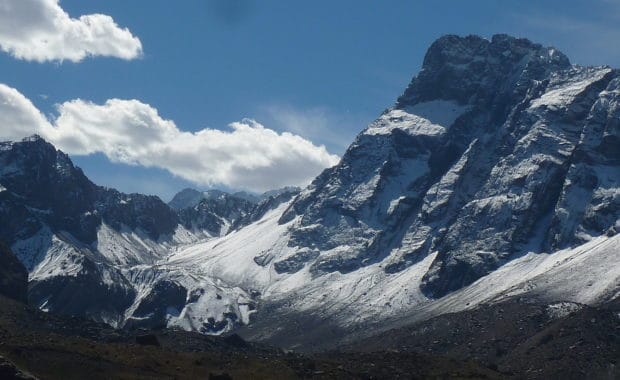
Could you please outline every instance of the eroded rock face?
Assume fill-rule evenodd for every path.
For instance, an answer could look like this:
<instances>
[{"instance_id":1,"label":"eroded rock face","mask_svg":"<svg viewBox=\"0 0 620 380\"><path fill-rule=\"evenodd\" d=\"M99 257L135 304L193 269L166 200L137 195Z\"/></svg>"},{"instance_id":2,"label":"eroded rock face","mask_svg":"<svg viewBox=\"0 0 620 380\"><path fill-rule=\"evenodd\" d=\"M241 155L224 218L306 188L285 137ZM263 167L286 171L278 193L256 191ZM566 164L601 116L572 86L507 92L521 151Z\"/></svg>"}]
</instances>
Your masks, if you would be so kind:
<instances>
[{"instance_id":1,"label":"eroded rock face","mask_svg":"<svg viewBox=\"0 0 620 380\"><path fill-rule=\"evenodd\" d=\"M30 283L28 296L29 304L49 312L73 316L83 316L98 322L102 322L117 327L121 325L125 318L125 312L132 304L137 294L131 283L121 274L119 270L109 265L94 262L87 258L80 257L77 264L79 268L76 272L68 271L67 275L58 275L40 278L34 278Z\"/></svg>"},{"instance_id":2,"label":"eroded rock face","mask_svg":"<svg viewBox=\"0 0 620 380\"><path fill-rule=\"evenodd\" d=\"M167 325L167 317L170 315L178 316L184 308L188 295L188 291L183 286L171 281L161 281L154 285L149 294L140 301L137 307L125 325L126 327L133 328L143 327L144 328L165 328Z\"/></svg>"},{"instance_id":3,"label":"eroded rock face","mask_svg":"<svg viewBox=\"0 0 620 380\"><path fill-rule=\"evenodd\" d=\"M421 289L429 296L438 297L469 284L521 253L551 251L581 243L616 227L620 215L618 203L620 182L618 92L619 72L606 67L573 67L565 56L555 49L504 35L496 35L490 41L474 36L446 36L435 42L427 52L422 69L396 103L359 135L336 166L323 172L296 200L282 217L281 223L300 217L288 246L321 251L319 256L309 264L316 275L336 271L346 273L372 263L383 262L388 273L398 272L437 250L438 254L424 278Z\"/></svg>"}]
</instances>

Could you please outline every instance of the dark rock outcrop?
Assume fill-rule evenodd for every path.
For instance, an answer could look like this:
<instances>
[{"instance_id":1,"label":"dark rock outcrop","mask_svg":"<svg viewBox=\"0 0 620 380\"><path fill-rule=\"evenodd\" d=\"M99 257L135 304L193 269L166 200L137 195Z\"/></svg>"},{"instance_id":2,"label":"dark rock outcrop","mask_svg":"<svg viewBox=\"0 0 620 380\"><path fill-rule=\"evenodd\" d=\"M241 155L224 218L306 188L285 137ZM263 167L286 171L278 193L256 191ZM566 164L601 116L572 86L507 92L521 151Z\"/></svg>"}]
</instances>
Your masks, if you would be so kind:
<instances>
[{"instance_id":1,"label":"dark rock outcrop","mask_svg":"<svg viewBox=\"0 0 620 380\"><path fill-rule=\"evenodd\" d=\"M24 267L5 244L0 241L0 294L18 301L26 303L27 301L28 279L28 273Z\"/></svg>"}]
</instances>

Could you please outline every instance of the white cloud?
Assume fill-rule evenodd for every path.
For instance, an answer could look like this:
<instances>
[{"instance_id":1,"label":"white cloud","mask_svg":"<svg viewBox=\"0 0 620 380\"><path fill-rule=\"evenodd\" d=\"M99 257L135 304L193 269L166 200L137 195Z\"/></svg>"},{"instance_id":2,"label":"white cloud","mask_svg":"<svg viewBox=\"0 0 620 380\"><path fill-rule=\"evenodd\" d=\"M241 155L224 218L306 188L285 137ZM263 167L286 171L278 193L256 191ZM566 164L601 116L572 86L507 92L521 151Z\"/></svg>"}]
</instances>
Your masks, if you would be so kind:
<instances>
[{"instance_id":1,"label":"white cloud","mask_svg":"<svg viewBox=\"0 0 620 380\"><path fill-rule=\"evenodd\" d=\"M101 105L77 99L57 105L58 117L52 121L47 120L29 100L16 90L0 83L0 138L10 140L18 139L34 133L39 134L67 153L77 155L104 153L112 162L162 168L180 177L202 185L222 184L230 187L261 191L289 185L306 185L323 169L337 163L339 157L329 154L324 146L317 146L303 138L288 132L278 133L250 119L230 124L230 130L205 129L192 133L179 130L173 121L162 119L153 107L135 100L112 99Z\"/></svg>"},{"instance_id":2,"label":"white cloud","mask_svg":"<svg viewBox=\"0 0 620 380\"><path fill-rule=\"evenodd\" d=\"M41 132L42 129L48 129L49 123L37 108L28 99L15 89L0 83L0 138L8 140L13 140L22 138L27 135Z\"/></svg>"},{"instance_id":3,"label":"white cloud","mask_svg":"<svg viewBox=\"0 0 620 380\"><path fill-rule=\"evenodd\" d=\"M59 5L59 0L0 0L0 48L17 58L32 61L56 61L69 60L77 62L88 56L108 56L128 59L138 58L142 52L141 41L125 28L120 28L110 16L101 14L84 15L76 19L69 16Z\"/></svg>"}]
</instances>

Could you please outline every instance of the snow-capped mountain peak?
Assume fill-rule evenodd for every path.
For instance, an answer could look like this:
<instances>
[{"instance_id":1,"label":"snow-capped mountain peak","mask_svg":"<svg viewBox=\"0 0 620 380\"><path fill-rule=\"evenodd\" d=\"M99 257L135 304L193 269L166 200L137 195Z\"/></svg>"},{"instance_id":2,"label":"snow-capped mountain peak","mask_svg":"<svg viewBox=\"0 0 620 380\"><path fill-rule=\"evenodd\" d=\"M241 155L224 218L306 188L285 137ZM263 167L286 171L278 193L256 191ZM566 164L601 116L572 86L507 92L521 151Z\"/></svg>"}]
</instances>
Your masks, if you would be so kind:
<instances>
[{"instance_id":1,"label":"snow-capped mountain peak","mask_svg":"<svg viewBox=\"0 0 620 380\"><path fill-rule=\"evenodd\" d=\"M522 296L543 297L547 300L595 303L618 294L618 234L620 223L620 72L611 68L574 66L559 50L502 34L492 38L445 36L429 47L422 68L396 102L358 135L336 166L327 169L305 189L286 189L254 198L241 194L185 189L166 205L157 198L123 193L93 185L67 157L39 138L0 145L0 219L12 221L0 227L0 238L6 240L30 273L30 301L43 309L85 315L119 326L177 326L216 335L256 319L248 333L262 338L293 333L282 321L304 318L319 331L328 321L342 331L354 331L361 323L379 330L386 320L406 320L415 309L420 317L470 308L481 302Z\"/></svg>"}]
</instances>

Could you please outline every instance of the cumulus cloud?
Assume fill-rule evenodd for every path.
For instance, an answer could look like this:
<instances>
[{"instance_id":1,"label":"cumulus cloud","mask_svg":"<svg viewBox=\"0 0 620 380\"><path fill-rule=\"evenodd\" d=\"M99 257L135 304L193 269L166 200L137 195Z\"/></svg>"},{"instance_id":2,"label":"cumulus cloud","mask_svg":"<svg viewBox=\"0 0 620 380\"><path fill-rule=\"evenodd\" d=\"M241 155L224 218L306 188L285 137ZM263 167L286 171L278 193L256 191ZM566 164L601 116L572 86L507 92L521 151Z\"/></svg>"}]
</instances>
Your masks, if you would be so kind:
<instances>
[{"instance_id":1,"label":"cumulus cloud","mask_svg":"<svg viewBox=\"0 0 620 380\"><path fill-rule=\"evenodd\" d=\"M0 0L0 49L20 59L39 62L68 60L78 62L88 56L110 56L129 60L140 56L142 52L142 46L140 40L131 33L128 29L119 27L110 16L101 14L84 15L77 18L72 18L59 6L59 0Z\"/></svg>"},{"instance_id":2,"label":"cumulus cloud","mask_svg":"<svg viewBox=\"0 0 620 380\"><path fill-rule=\"evenodd\" d=\"M337 163L338 157L329 153L324 146L317 146L308 140L288 132L278 133L251 119L246 119L229 125L230 130L204 129L193 133L179 130L173 121L163 119L153 107L136 100L111 99L104 104L96 104L82 100L74 100L57 105L58 116L53 120L48 120L28 99L15 89L0 84L0 139L13 140L35 133L39 134L67 153L77 155L102 153L114 162L166 169L173 174L201 185L212 185L219 184L256 191L263 191L288 185L305 185L323 169Z\"/></svg>"}]
</instances>

